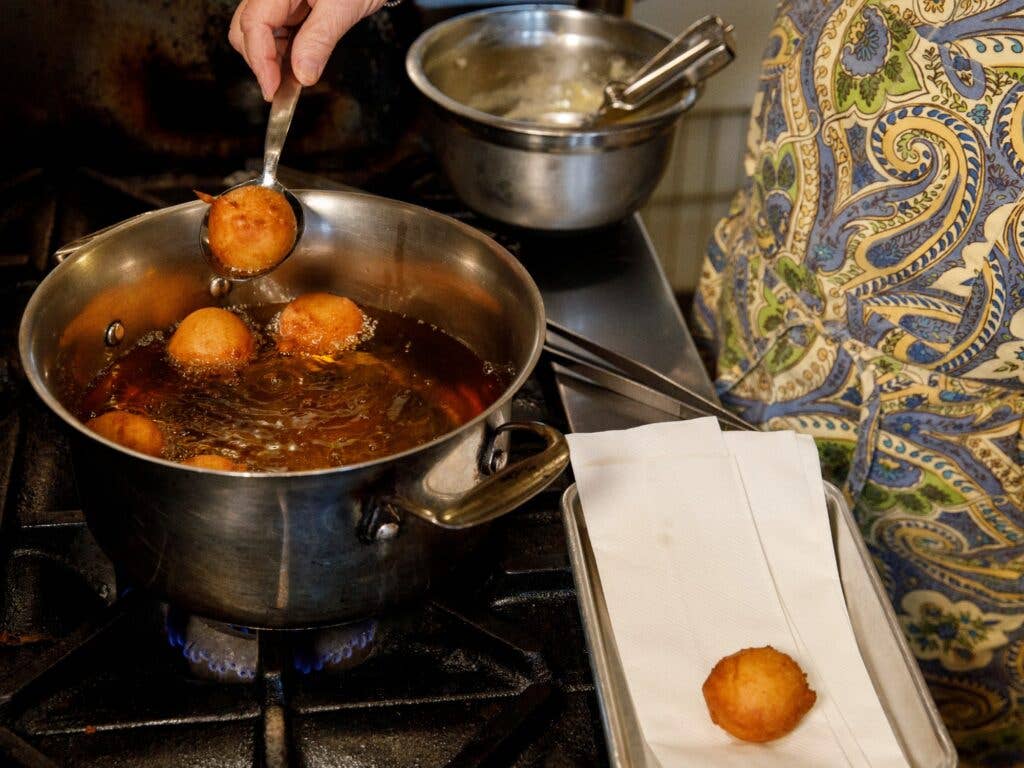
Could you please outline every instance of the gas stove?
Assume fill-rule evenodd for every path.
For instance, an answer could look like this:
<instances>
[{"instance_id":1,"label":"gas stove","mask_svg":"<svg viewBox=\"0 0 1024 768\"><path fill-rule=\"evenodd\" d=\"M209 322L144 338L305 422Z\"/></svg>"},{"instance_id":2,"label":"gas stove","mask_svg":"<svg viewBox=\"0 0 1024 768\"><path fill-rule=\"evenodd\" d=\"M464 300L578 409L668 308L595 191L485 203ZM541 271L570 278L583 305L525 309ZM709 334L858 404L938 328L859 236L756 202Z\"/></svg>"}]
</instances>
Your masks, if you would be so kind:
<instances>
[{"instance_id":1,"label":"gas stove","mask_svg":"<svg viewBox=\"0 0 1024 768\"><path fill-rule=\"evenodd\" d=\"M0 180L0 725L0 764L18 766L346 766L606 766L607 752L559 514L559 498L571 479L566 476L526 505L493 524L484 545L428 598L359 624L296 632L261 632L185 615L120 578L94 541L79 510L64 429L35 396L19 371L16 337L21 312L35 285L54 266L52 254L62 243L147 210L193 199L193 188L214 191L253 173L251 168L220 173L106 173L87 168L57 172L39 167ZM355 182L368 191L413 202L465 221L498 240L524 263L541 289L550 318L636 358L713 397L712 390L638 216L592 234L544 235L507 228L468 212L444 183L430 154L414 150ZM543 421L563 430L614 429L665 417L616 396L562 376L544 359L514 400L512 418ZM281 181L290 187L344 187L352 178L282 169Z\"/></svg>"},{"instance_id":2,"label":"gas stove","mask_svg":"<svg viewBox=\"0 0 1024 768\"><path fill-rule=\"evenodd\" d=\"M94 542L80 512L63 428L36 398L20 374L15 341L20 314L35 285L52 265L51 255L58 245L139 212L191 199L193 188L219 190L226 178L190 175L110 176L87 168L59 175L39 168L6 180L0 238L0 499L4 499L0 534L0 764L20 766L364 766L602 765L606 760L598 710L565 549L558 504L566 479L496 524L479 552L430 598L360 624L298 632L262 632L217 624L182 614L122 580ZM414 157L372 187L473 221L441 185L428 157ZM513 419L538 419L567 428L550 368L543 365L513 401ZM508 248L520 247L517 235L491 230ZM337 181L319 176L306 186L332 186Z\"/></svg>"},{"instance_id":3,"label":"gas stove","mask_svg":"<svg viewBox=\"0 0 1024 768\"><path fill-rule=\"evenodd\" d=\"M65 434L19 374L16 345L17 321L34 287L51 266L54 248L86 233L145 210L189 200L192 188L221 188L225 178L190 175L110 176L86 168L58 175L39 168L7 180L0 233L0 491L3 501L0 561L0 763L19 766L365 766L602 765L605 761L598 708L565 551L558 502L566 479L496 524L479 552L430 598L358 625L305 632L272 633L220 626L184 614L124 582L93 541L79 509ZM400 180L405 197L468 219L453 197L444 194L427 159L420 158L379 180L377 189L395 195ZM550 369L544 365L515 397L512 416L567 427ZM518 248L518 235L491 230L507 247Z\"/></svg>"}]
</instances>

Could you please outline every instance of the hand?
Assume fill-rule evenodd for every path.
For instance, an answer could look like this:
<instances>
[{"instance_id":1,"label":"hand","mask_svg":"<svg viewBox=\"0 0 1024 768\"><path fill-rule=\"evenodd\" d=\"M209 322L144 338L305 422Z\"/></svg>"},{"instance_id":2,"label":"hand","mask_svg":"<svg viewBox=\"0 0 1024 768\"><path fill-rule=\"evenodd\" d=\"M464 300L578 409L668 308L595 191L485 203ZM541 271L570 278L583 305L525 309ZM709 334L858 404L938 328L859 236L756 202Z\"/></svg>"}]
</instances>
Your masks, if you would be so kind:
<instances>
[{"instance_id":1,"label":"hand","mask_svg":"<svg viewBox=\"0 0 1024 768\"><path fill-rule=\"evenodd\" d=\"M244 58L256 76L265 99L271 100L280 83L282 56L287 47L288 35L286 28L298 26L291 49L291 66L297 80L306 87L317 82L337 41L355 24L381 7L385 0L241 0L233 16L229 33L229 42Z\"/></svg>"}]
</instances>

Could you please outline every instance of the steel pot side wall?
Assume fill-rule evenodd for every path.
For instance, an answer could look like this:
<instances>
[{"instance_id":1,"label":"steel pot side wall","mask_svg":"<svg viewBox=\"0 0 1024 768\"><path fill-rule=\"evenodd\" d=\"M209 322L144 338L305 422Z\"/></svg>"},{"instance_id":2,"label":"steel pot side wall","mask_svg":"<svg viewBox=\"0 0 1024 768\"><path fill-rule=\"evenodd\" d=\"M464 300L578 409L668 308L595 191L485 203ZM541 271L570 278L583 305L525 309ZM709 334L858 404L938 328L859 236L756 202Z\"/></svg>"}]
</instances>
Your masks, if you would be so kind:
<instances>
[{"instance_id":1,"label":"steel pot side wall","mask_svg":"<svg viewBox=\"0 0 1024 768\"><path fill-rule=\"evenodd\" d=\"M407 480L420 474L414 459L403 466L306 477L226 477L158 465L95 442L76 432L72 444L76 480L89 525L101 547L128 577L128 584L150 589L199 615L252 627L296 628L363 618L421 594L449 571L460 555L479 539L484 530L448 531L397 510L397 532L384 536L367 524L372 505L380 497L393 494L395 478ZM482 424L459 439L465 443L483 445L485 428Z\"/></svg>"},{"instance_id":2,"label":"steel pot side wall","mask_svg":"<svg viewBox=\"0 0 1024 768\"><path fill-rule=\"evenodd\" d=\"M637 210L650 198L666 170L671 152L675 127L674 122L636 144L575 152L547 152L513 146L493 139L467 127L464 122L435 107L432 111L432 138L443 167L457 195L470 207L494 219L526 228L550 231L591 229L617 222Z\"/></svg>"}]
</instances>

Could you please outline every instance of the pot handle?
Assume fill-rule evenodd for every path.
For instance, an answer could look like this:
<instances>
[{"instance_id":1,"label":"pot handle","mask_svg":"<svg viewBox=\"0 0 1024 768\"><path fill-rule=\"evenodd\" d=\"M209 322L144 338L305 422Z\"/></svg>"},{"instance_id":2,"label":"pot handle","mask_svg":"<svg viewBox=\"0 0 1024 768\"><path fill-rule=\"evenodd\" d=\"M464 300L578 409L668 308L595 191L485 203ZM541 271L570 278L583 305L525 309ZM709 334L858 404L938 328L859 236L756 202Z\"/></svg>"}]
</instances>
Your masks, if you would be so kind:
<instances>
[{"instance_id":1,"label":"pot handle","mask_svg":"<svg viewBox=\"0 0 1024 768\"><path fill-rule=\"evenodd\" d=\"M471 490L443 508L429 509L403 500L394 500L395 505L437 526L448 529L463 529L491 521L511 511L527 501L550 484L562 473L569 461L568 443L558 430L539 422L509 422L497 428L491 442L503 433L512 431L529 432L541 438L546 444L541 451L517 462L509 464L488 477Z\"/></svg>"}]
</instances>

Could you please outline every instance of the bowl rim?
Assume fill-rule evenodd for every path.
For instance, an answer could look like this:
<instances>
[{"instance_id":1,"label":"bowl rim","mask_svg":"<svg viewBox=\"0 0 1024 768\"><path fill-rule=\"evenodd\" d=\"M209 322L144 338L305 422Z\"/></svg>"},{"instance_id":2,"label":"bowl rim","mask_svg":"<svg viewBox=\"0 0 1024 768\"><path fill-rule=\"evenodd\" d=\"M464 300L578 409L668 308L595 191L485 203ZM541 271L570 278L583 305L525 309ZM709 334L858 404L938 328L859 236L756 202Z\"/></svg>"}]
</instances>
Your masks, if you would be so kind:
<instances>
[{"instance_id":1,"label":"bowl rim","mask_svg":"<svg viewBox=\"0 0 1024 768\"><path fill-rule=\"evenodd\" d=\"M309 470L269 471L232 471L189 466L172 460L143 453L110 440L91 430L62 403L48 385L32 354L38 315L51 287L77 262L89 256L95 246L136 226L159 219L187 214L206 204L197 200L146 212L120 222L100 232L52 269L35 288L24 310L19 327L18 340L20 362L30 385L50 411L85 438L98 442L109 448L144 461L185 472L246 478L268 482L290 478L307 478L340 474L385 467L423 453L485 423L511 400L533 372L542 354L546 322L545 308L539 288L523 264L498 242L479 230L459 220L414 204L353 190L293 189L292 191L301 202L315 211L317 197L356 197L438 219L472 238L480 240L520 278L530 297L536 322L536 332L525 363L518 369L499 397L473 418L437 437L404 450L362 462Z\"/></svg>"},{"instance_id":2,"label":"bowl rim","mask_svg":"<svg viewBox=\"0 0 1024 768\"><path fill-rule=\"evenodd\" d=\"M475 19L541 12L550 16L581 17L597 19L602 23L638 29L656 36L666 45L673 39L665 33L649 25L614 15L593 12L558 4L542 3L525 3L484 9L457 15L433 26L422 32L409 49L406 58L407 74L419 91L437 105L468 122L525 136L552 139L563 138L573 142L649 130L672 122L693 105L695 98L684 96L666 107L640 119L608 124L597 129L580 130L572 127L542 125L532 121L505 118L469 106L449 96L439 89L427 75L423 67L424 56L429 47L446 31Z\"/></svg>"}]
</instances>

